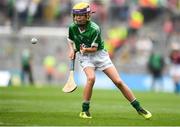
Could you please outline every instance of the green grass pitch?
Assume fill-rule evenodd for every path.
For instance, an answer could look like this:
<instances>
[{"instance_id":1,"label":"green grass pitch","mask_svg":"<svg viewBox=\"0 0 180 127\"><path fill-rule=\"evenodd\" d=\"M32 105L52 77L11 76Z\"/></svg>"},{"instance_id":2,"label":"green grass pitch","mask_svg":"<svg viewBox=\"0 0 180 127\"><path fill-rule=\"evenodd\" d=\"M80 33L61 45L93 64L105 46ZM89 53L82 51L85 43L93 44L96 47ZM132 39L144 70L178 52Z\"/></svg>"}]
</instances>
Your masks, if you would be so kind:
<instances>
[{"instance_id":1,"label":"green grass pitch","mask_svg":"<svg viewBox=\"0 0 180 127\"><path fill-rule=\"evenodd\" d=\"M57 86L53 87L47 86L40 88L36 87L24 86L22 87L12 87L0 88L0 126L9 126L13 125L18 126L43 126L41 125L50 126L127 126L176 126L180 125L180 95L176 95L172 93L165 93L143 92L134 92L136 96L140 101L143 106L152 112L153 116L151 120L146 120L141 116L139 116L126 99L122 95L118 90L99 90L95 89L92 96L91 107L92 119L81 119L78 115L81 110L82 96L82 88L78 88L77 90L70 94L62 93L61 88Z\"/></svg>"}]
</instances>

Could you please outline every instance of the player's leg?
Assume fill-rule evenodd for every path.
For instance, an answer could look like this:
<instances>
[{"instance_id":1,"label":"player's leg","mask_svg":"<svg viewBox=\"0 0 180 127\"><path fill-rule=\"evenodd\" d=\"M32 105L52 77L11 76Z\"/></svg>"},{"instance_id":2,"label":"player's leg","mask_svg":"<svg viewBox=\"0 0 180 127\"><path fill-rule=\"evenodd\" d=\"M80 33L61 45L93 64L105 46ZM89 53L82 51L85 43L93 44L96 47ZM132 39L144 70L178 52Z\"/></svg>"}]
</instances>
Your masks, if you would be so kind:
<instances>
[{"instance_id":1,"label":"player's leg","mask_svg":"<svg viewBox=\"0 0 180 127\"><path fill-rule=\"evenodd\" d=\"M112 67L109 67L103 71L113 82L119 89L123 94L125 97L137 111L140 115L142 115L145 119L149 119L152 116L150 112L144 109L140 106L140 104L135 97L133 93L128 87L122 80L119 76L119 75L115 67L114 66L110 66Z\"/></svg>"},{"instance_id":2,"label":"player's leg","mask_svg":"<svg viewBox=\"0 0 180 127\"><path fill-rule=\"evenodd\" d=\"M26 74L25 69L26 68L22 67L21 76L21 81L24 86L25 80L25 72Z\"/></svg>"},{"instance_id":3,"label":"player's leg","mask_svg":"<svg viewBox=\"0 0 180 127\"><path fill-rule=\"evenodd\" d=\"M92 92L93 86L95 82L95 71L93 67L86 67L84 70L84 71L86 75L87 80L86 83L84 90L83 97L84 101L90 101L92 94Z\"/></svg>"},{"instance_id":4,"label":"player's leg","mask_svg":"<svg viewBox=\"0 0 180 127\"><path fill-rule=\"evenodd\" d=\"M120 91L121 89L121 91L125 97L126 98L128 98L126 99L130 101L128 102L132 102L134 99L135 101L135 97L133 93L132 92L125 83L121 80L117 71L113 65L112 67L110 67L106 69L103 71L113 82L118 88Z\"/></svg>"},{"instance_id":5,"label":"player's leg","mask_svg":"<svg viewBox=\"0 0 180 127\"><path fill-rule=\"evenodd\" d=\"M154 91L155 89L156 80L156 76L154 72L152 72L152 79L151 90Z\"/></svg>"},{"instance_id":6,"label":"player's leg","mask_svg":"<svg viewBox=\"0 0 180 127\"><path fill-rule=\"evenodd\" d=\"M90 108L89 104L90 106L90 100L92 95L93 87L95 80L95 71L93 67L86 67L85 69L84 67L84 72L85 72L87 79L83 94L83 99L84 101L82 105L82 112L80 113L80 117L85 118L92 118L89 112L89 106Z\"/></svg>"},{"instance_id":7,"label":"player's leg","mask_svg":"<svg viewBox=\"0 0 180 127\"><path fill-rule=\"evenodd\" d=\"M31 67L30 66L28 70L29 76L29 81L32 86L34 83L34 81L32 71Z\"/></svg>"},{"instance_id":8,"label":"player's leg","mask_svg":"<svg viewBox=\"0 0 180 127\"><path fill-rule=\"evenodd\" d=\"M175 87L174 90L174 91L177 95L179 92L179 88L180 76L179 75L175 75L173 78Z\"/></svg>"}]
</instances>

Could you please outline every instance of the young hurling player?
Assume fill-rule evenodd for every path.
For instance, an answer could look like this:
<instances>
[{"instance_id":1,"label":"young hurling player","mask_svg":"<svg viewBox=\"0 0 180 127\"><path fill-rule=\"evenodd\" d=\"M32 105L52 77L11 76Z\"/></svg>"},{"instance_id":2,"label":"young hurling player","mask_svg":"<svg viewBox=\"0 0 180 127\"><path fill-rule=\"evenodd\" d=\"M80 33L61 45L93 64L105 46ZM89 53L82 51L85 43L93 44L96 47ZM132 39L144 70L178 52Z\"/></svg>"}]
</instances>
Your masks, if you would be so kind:
<instances>
[{"instance_id":1,"label":"young hurling player","mask_svg":"<svg viewBox=\"0 0 180 127\"><path fill-rule=\"evenodd\" d=\"M86 3L82 2L75 5L72 10L73 18L73 22L69 27L68 43L69 49L69 55L70 59L74 59L75 49L77 52L78 51L77 55L80 63L86 75L87 79L83 94L82 112L78 115L82 118L92 118L89 111L90 103L90 98L91 100L93 86L95 82L95 70L97 69L103 71L113 82L117 87L123 94L126 99L127 99L140 115L142 115L145 119L149 119L152 116L150 112L142 108L140 104L137 100L132 92L119 76L119 75L115 67L111 61L107 52L104 48L104 42L101 38L101 32L99 26L95 23L91 21L90 20L90 16L91 12L90 7L88 3Z\"/></svg>"}]
</instances>

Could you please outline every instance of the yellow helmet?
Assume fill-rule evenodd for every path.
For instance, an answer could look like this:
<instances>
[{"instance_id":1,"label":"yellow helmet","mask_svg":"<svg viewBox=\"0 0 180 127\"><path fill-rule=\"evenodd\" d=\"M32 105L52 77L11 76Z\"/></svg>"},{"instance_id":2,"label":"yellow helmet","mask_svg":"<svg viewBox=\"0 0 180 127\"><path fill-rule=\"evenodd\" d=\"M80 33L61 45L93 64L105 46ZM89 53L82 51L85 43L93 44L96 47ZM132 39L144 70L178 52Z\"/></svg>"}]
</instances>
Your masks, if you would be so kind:
<instances>
[{"instance_id":1,"label":"yellow helmet","mask_svg":"<svg viewBox=\"0 0 180 127\"><path fill-rule=\"evenodd\" d=\"M80 3L74 5L73 9L72 10L72 14L86 14L91 12L90 5L88 3L84 2L80 2Z\"/></svg>"}]
</instances>

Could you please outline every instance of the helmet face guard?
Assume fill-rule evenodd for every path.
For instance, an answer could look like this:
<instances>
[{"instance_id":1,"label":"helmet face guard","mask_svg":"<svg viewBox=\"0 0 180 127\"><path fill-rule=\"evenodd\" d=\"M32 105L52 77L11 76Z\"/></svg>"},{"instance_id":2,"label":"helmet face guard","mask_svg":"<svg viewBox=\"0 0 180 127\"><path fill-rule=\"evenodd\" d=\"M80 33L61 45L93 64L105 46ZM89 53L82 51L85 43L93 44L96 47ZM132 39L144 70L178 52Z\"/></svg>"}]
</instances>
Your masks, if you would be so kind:
<instances>
[{"instance_id":1,"label":"helmet face guard","mask_svg":"<svg viewBox=\"0 0 180 127\"><path fill-rule=\"evenodd\" d=\"M82 26L86 25L87 21L91 20L90 19L90 14L91 10L89 4L87 3L82 2L77 4L73 7L72 11L73 17L74 24L75 22L78 26ZM77 16L86 16L86 21L82 21L81 23L81 21L77 21L75 17Z\"/></svg>"}]
</instances>

